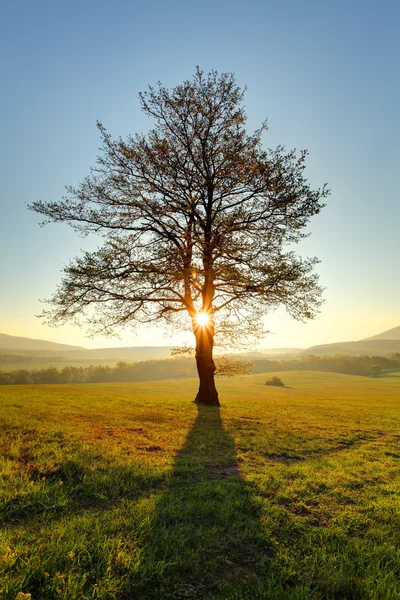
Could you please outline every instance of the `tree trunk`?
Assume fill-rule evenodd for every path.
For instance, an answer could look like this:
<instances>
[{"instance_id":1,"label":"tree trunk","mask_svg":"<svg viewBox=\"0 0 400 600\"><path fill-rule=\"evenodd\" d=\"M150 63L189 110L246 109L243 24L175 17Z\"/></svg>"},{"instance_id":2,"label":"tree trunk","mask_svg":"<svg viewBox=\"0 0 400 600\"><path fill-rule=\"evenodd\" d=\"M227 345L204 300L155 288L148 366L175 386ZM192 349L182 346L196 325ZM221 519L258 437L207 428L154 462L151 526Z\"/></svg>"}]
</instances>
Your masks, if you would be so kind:
<instances>
[{"instance_id":1,"label":"tree trunk","mask_svg":"<svg viewBox=\"0 0 400 600\"><path fill-rule=\"evenodd\" d=\"M212 357L213 339L213 334L205 327L201 327L195 332L196 338L196 362L199 379L199 389L195 401L197 403L212 406L220 406L219 400L214 378L215 370L215 364Z\"/></svg>"}]
</instances>

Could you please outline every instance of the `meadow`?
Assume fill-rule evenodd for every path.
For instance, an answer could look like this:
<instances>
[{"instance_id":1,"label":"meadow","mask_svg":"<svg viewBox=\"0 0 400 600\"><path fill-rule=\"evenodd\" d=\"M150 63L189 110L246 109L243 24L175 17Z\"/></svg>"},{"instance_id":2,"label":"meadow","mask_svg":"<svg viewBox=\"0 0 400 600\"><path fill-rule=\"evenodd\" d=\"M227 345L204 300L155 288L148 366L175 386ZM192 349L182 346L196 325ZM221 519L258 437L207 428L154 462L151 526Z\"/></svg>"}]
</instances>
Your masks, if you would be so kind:
<instances>
[{"instance_id":1,"label":"meadow","mask_svg":"<svg viewBox=\"0 0 400 600\"><path fill-rule=\"evenodd\" d=\"M0 600L108 599L301 600L396 600L400 595L400 378L396 374L375 378L306 371L277 373L284 380L285 388L264 386L271 374L250 375L240 379L218 381L222 408L197 407L193 402L197 384L196 379L134 383L0 386L1 467L0 476Z\"/></svg>"}]
</instances>

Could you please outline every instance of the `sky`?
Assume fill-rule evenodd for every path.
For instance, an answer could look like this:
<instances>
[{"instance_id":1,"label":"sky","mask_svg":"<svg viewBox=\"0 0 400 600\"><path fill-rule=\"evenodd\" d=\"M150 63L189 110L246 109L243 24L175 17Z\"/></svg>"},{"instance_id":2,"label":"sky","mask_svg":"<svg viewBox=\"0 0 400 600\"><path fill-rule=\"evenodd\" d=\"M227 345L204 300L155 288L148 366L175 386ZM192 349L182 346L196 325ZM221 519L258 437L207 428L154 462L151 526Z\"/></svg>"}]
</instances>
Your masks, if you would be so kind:
<instances>
[{"instance_id":1,"label":"sky","mask_svg":"<svg viewBox=\"0 0 400 600\"><path fill-rule=\"evenodd\" d=\"M65 223L39 227L40 216L27 210L27 205L37 200L52 201L61 199L65 185L77 185L94 165L100 142L95 120L100 120L114 137L147 131L151 124L140 111L138 93L160 81L169 88L191 77L197 64L206 71L233 72L240 87L248 85L245 101L249 131L256 129L266 117L270 128L265 138L266 147L308 148L307 176L314 188L326 182L331 190L325 209L310 222L310 236L296 248L302 256L317 256L321 261L317 268L326 299L317 318L305 324L294 321L281 309L266 316L265 325L271 332L260 345L264 347L308 347L315 344L361 339L400 325L399 229L400 209L398 186L400 122L400 38L398 31L400 8L398 1L336 0L330 2L289 0L284 2L219 0L150 2L85 0L64 2L4 0L0 3L0 126L0 332L89 347L140 345L166 345L180 341L162 337L158 329L141 329L135 338L129 330L119 338L87 338L84 330L66 326L55 329L45 326L37 316L61 279L62 266L85 249L96 248L96 240L79 238Z\"/></svg>"}]
</instances>

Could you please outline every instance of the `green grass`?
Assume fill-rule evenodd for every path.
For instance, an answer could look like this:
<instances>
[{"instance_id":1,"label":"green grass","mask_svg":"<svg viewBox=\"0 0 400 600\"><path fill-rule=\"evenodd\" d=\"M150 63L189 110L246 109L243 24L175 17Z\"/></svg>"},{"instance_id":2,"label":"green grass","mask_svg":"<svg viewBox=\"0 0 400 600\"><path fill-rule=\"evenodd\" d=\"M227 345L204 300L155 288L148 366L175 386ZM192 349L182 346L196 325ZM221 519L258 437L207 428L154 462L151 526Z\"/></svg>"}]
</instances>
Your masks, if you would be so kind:
<instances>
[{"instance_id":1,"label":"green grass","mask_svg":"<svg viewBox=\"0 0 400 600\"><path fill-rule=\"evenodd\" d=\"M296 600L393 600L400 597L400 377L366 378L314 372L281 372L286 388L264 386L271 373L218 383L223 407L198 409L192 402L197 385L195 380L127 384L6 386L0 388L1 465L0 480L0 600L15 600L19 592L31 595L31 600L78 599L115 599Z\"/></svg>"}]
</instances>

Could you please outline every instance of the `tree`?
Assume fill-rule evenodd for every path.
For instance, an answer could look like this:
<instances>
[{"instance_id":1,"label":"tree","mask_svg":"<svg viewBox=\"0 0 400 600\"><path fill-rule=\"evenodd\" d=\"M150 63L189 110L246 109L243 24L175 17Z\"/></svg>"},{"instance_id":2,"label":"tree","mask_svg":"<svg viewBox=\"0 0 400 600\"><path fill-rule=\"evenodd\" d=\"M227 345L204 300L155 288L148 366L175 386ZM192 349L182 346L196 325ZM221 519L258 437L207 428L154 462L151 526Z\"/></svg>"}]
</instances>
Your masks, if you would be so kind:
<instances>
[{"instance_id":1,"label":"tree","mask_svg":"<svg viewBox=\"0 0 400 600\"><path fill-rule=\"evenodd\" d=\"M263 150L262 137L267 129L266 122L251 136L245 131L246 115L242 103L245 91L238 87L232 74L204 73L197 67L193 78L169 90L160 84L139 95L142 109L155 123L147 134L113 140L100 122L98 126L102 139L102 152L90 174L77 188L67 187L67 195L59 202L35 202L29 208L45 216L45 222L67 222L81 234L95 233L104 237L104 243L97 251L79 256L64 268L64 278L49 302L51 308L43 313L51 326L73 321L89 323L91 335L115 333L115 328L162 321L175 329L191 327L195 337L195 354L200 383L196 401L203 404L220 405L215 384L214 343L219 342L227 347L253 341L262 334L261 316L282 304L294 318L304 320L314 317L321 302L317 276L314 272L315 258L304 260L285 247L302 239L310 217L320 212L328 192L325 186L313 191L304 176L306 152L287 151L281 146L274 150Z\"/></svg>"},{"instance_id":2,"label":"tree","mask_svg":"<svg viewBox=\"0 0 400 600\"><path fill-rule=\"evenodd\" d=\"M267 386L271 386L284 387L284 383L279 377L275 376L274 375L271 379L266 381L265 385Z\"/></svg>"},{"instance_id":3,"label":"tree","mask_svg":"<svg viewBox=\"0 0 400 600\"><path fill-rule=\"evenodd\" d=\"M376 377L380 374L381 370L381 367L378 365L371 365L370 368L371 374L372 372L372 377Z\"/></svg>"}]
</instances>

